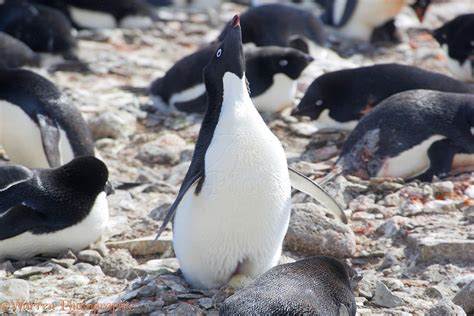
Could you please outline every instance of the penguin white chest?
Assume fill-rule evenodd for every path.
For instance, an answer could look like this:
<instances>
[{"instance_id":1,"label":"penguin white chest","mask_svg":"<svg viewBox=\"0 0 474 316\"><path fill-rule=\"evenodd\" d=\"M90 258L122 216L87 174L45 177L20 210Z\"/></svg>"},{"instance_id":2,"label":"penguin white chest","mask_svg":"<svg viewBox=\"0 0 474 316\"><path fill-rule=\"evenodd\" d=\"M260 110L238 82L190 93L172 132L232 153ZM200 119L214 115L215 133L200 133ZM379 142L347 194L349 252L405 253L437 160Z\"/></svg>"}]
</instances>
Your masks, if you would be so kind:
<instances>
[{"instance_id":1,"label":"penguin white chest","mask_svg":"<svg viewBox=\"0 0 474 316\"><path fill-rule=\"evenodd\" d=\"M201 192L196 196L194 192L196 184L186 193L177 209L174 225L174 243L175 251L185 277L191 285L202 288L211 288L223 285L237 272L253 277L264 272L276 264L281 254L281 246L288 227L291 202L291 190L285 155L280 143L267 127L252 104L246 91L245 82L233 74L227 73L224 77L224 100L219 120L210 145L205 156L205 179ZM231 91L236 86L243 91Z\"/></svg>"},{"instance_id":2,"label":"penguin white chest","mask_svg":"<svg viewBox=\"0 0 474 316\"><path fill-rule=\"evenodd\" d=\"M449 50L447 44L443 44L442 47L445 54L447 58L447 65L449 69L453 76L459 80L466 81L474 81L474 57L466 60L461 64L458 60L454 59L449 56Z\"/></svg>"},{"instance_id":3,"label":"penguin white chest","mask_svg":"<svg viewBox=\"0 0 474 316\"><path fill-rule=\"evenodd\" d=\"M72 20L78 25L82 27L89 28L114 28L118 26L113 15L105 12L95 11L72 6L69 6L69 10Z\"/></svg>"},{"instance_id":4,"label":"penguin white chest","mask_svg":"<svg viewBox=\"0 0 474 316\"><path fill-rule=\"evenodd\" d=\"M297 82L284 74L280 73L274 75L273 80L273 84L263 93L257 96L252 98L252 101L256 107L260 112L276 112L280 111L286 107L291 106L295 96L297 88Z\"/></svg>"}]
</instances>

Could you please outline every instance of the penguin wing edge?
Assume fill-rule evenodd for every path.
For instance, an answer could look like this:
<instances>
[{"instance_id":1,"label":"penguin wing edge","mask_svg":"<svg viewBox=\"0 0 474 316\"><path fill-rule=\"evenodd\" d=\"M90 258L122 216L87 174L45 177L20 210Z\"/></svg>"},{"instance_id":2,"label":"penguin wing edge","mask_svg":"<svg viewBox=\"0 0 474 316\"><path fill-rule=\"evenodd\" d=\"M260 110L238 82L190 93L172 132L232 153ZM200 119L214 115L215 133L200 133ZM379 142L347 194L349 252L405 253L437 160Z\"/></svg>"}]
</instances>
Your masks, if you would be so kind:
<instances>
[{"instance_id":1,"label":"penguin wing edge","mask_svg":"<svg viewBox=\"0 0 474 316\"><path fill-rule=\"evenodd\" d=\"M33 177L33 172L27 168L22 166L16 165L8 165L0 167L0 192L5 191L14 186L21 183L25 182L29 180Z\"/></svg>"},{"instance_id":2,"label":"penguin wing edge","mask_svg":"<svg viewBox=\"0 0 474 316\"><path fill-rule=\"evenodd\" d=\"M40 129L42 140L43 148L50 167L55 168L60 166L61 162L59 148L60 134L58 126L49 118L41 114L38 114L37 117Z\"/></svg>"},{"instance_id":3,"label":"penguin wing edge","mask_svg":"<svg viewBox=\"0 0 474 316\"><path fill-rule=\"evenodd\" d=\"M304 175L293 169L288 167L291 184L294 188L302 192L307 194L315 199L319 202L323 204L334 216L346 224L348 223L347 219L342 209L336 201L319 185L315 182Z\"/></svg>"}]
</instances>

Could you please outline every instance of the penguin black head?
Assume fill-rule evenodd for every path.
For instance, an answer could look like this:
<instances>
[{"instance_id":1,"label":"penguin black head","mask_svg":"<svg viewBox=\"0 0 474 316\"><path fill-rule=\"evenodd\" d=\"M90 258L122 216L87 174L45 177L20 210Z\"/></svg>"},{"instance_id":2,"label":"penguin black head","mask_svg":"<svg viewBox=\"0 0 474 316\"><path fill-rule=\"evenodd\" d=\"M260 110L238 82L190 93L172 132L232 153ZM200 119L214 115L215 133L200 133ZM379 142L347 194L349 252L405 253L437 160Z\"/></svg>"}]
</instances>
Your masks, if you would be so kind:
<instances>
[{"instance_id":1,"label":"penguin black head","mask_svg":"<svg viewBox=\"0 0 474 316\"><path fill-rule=\"evenodd\" d=\"M430 5L431 1L432 0L416 0L410 7L414 10L420 22L424 21L423 20L428 7Z\"/></svg>"},{"instance_id":2,"label":"penguin black head","mask_svg":"<svg viewBox=\"0 0 474 316\"><path fill-rule=\"evenodd\" d=\"M269 47L261 57L258 61L260 65L266 68L267 73L273 74L278 73L282 73L286 75L290 78L294 80L298 79L301 74L306 67L314 60L311 56L293 48Z\"/></svg>"},{"instance_id":3,"label":"penguin black head","mask_svg":"<svg viewBox=\"0 0 474 316\"><path fill-rule=\"evenodd\" d=\"M76 158L64 165L55 169L47 170L43 170L43 172L51 173L48 175L54 179L54 183L59 184L63 187L72 188L74 191L87 194L98 194L106 189L106 185L108 178L108 170L105 164L100 160L92 156L81 156Z\"/></svg>"},{"instance_id":4,"label":"penguin black head","mask_svg":"<svg viewBox=\"0 0 474 316\"><path fill-rule=\"evenodd\" d=\"M235 75L239 78L243 77L245 70L245 60L242 45L242 39L240 23L240 18L236 14L225 30L225 35L222 42L214 54L209 63L204 69L204 80L209 102L208 109L212 110L222 104L223 94L223 78L226 73L231 73Z\"/></svg>"},{"instance_id":5,"label":"penguin black head","mask_svg":"<svg viewBox=\"0 0 474 316\"><path fill-rule=\"evenodd\" d=\"M308 116L314 120L318 118L323 110L333 106L337 106L337 93L331 93L331 89L330 78L328 78L328 74L316 78L308 88L304 96L301 100L297 107L292 111L292 115L299 116Z\"/></svg>"},{"instance_id":6,"label":"penguin black head","mask_svg":"<svg viewBox=\"0 0 474 316\"><path fill-rule=\"evenodd\" d=\"M448 47L448 53L450 57L457 60L462 63L474 54L474 34L472 30L474 26L474 14L465 14L457 17L432 32L433 37L438 41L441 46L447 43Z\"/></svg>"}]
</instances>

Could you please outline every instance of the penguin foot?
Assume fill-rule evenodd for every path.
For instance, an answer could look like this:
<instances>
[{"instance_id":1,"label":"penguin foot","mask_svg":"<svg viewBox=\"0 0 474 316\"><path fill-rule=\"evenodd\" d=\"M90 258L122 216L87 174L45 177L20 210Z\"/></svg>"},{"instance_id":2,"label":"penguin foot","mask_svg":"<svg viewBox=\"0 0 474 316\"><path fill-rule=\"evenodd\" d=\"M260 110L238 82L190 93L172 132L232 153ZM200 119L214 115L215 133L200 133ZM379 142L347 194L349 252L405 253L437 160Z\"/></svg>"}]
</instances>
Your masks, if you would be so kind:
<instances>
[{"instance_id":1,"label":"penguin foot","mask_svg":"<svg viewBox=\"0 0 474 316\"><path fill-rule=\"evenodd\" d=\"M99 252L102 257L104 257L108 255L109 253L109 251L105 244L105 239L104 237L100 237L98 240L88 246L88 249L97 250L95 251Z\"/></svg>"},{"instance_id":2,"label":"penguin foot","mask_svg":"<svg viewBox=\"0 0 474 316\"><path fill-rule=\"evenodd\" d=\"M229 286L237 290L242 288L249 284L252 280L252 278L246 275L242 274L234 274L236 275L232 276L228 283Z\"/></svg>"}]
</instances>

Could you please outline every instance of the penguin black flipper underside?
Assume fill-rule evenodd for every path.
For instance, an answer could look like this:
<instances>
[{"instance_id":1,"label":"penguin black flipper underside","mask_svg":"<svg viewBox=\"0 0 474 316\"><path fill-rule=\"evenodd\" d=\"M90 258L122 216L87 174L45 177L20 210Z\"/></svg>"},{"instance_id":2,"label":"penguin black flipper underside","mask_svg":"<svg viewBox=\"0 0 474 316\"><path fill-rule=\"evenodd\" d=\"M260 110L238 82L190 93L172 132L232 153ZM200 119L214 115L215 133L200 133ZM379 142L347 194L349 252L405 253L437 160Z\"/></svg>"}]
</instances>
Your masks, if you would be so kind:
<instances>
[{"instance_id":1,"label":"penguin black flipper underside","mask_svg":"<svg viewBox=\"0 0 474 316\"><path fill-rule=\"evenodd\" d=\"M14 186L20 183L27 181L33 177L33 173L25 167L17 165L8 165L1 167L2 171L2 175L0 178L0 192L5 191ZM0 214L3 212L0 208Z\"/></svg>"},{"instance_id":2,"label":"penguin black flipper underside","mask_svg":"<svg viewBox=\"0 0 474 316\"><path fill-rule=\"evenodd\" d=\"M37 114L38 122L42 139L43 148L50 167L55 168L61 166L60 159L59 145L60 135L59 129L57 126L50 118L45 116L41 114Z\"/></svg>"},{"instance_id":3,"label":"penguin black flipper underside","mask_svg":"<svg viewBox=\"0 0 474 316\"><path fill-rule=\"evenodd\" d=\"M7 211L0 215L0 240L4 240L19 235L28 231L34 233L36 229L41 229L44 225L46 219L45 215L28 206L24 205L17 205L7 210Z\"/></svg>"},{"instance_id":4,"label":"penguin black flipper underside","mask_svg":"<svg viewBox=\"0 0 474 316\"><path fill-rule=\"evenodd\" d=\"M179 204L186 193L193 185L193 184L197 182L196 194L198 194L200 190L202 184L202 180L204 176L204 170L197 173L189 179L185 179L180 190L176 199L170 208L164 219L155 239L157 240L164 231L167 225L173 218Z\"/></svg>"},{"instance_id":5,"label":"penguin black flipper underside","mask_svg":"<svg viewBox=\"0 0 474 316\"><path fill-rule=\"evenodd\" d=\"M299 172L289 167L288 167L291 185L296 189L300 191L309 195L321 203L338 219L347 224L347 219L342 209L336 201L318 184Z\"/></svg>"}]
</instances>

